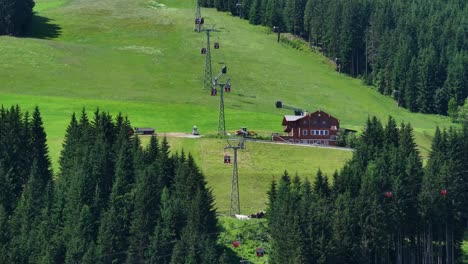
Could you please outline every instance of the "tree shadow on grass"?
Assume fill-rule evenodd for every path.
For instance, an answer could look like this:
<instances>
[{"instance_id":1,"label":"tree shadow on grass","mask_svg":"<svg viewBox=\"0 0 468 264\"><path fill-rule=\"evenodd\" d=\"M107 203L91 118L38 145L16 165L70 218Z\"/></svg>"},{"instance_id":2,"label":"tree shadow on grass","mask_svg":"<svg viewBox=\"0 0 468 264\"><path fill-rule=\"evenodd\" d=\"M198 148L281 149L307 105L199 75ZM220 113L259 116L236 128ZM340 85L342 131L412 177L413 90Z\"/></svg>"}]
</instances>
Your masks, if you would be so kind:
<instances>
[{"instance_id":1,"label":"tree shadow on grass","mask_svg":"<svg viewBox=\"0 0 468 264\"><path fill-rule=\"evenodd\" d=\"M33 17L32 17L30 26L25 35L25 37L29 37L43 39L51 39L56 38L61 35L61 31L62 29L59 25L52 23L53 20L49 18L40 16L35 13L34 13Z\"/></svg>"}]
</instances>

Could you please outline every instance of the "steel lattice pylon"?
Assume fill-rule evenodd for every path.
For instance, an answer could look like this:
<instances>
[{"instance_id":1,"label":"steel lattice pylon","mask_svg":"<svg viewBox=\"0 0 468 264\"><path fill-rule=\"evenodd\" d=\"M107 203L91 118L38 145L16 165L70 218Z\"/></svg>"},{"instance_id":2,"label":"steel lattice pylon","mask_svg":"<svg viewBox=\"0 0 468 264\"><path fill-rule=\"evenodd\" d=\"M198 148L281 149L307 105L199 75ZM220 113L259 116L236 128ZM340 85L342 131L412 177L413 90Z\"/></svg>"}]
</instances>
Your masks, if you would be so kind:
<instances>
[{"instance_id":1,"label":"steel lattice pylon","mask_svg":"<svg viewBox=\"0 0 468 264\"><path fill-rule=\"evenodd\" d=\"M224 104L224 98L225 86L230 85L229 83L230 79L228 78L225 83L218 83L219 78L223 75L227 73L227 67L225 66L224 65L220 73L213 79L212 87L214 87L211 89L216 89L218 85L219 87L220 85L220 102L219 106L218 125L218 135L222 135L222 136L226 135L225 123Z\"/></svg>"},{"instance_id":2,"label":"steel lattice pylon","mask_svg":"<svg viewBox=\"0 0 468 264\"><path fill-rule=\"evenodd\" d=\"M203 89L208 90L210 90L216 87L213 87L212 67L211 62L210 40L210 32L214 29L206 29L207 37L206 53L204 74L203 85Z\"/></svg>"},{"instance_id":3,"label":"steel lattice pylon","mask_svg":"<svg viewBox=\"0 0 468 264\"><path fill-rule=\"evenodd\" d=\"M220 103L219 107L218 126L218 135L222 135L224 136L226 134L225 129L225 123L224 104L224 88L225 84L220 84Z\"/></svg>"},{"instance_id":4,"label":"steel lattice pylon","mask_svg":"<svg viewBox=\"0 0 468 264\"><path fill-rule=\"evenodd\" d=\"M240 200L239 187L238 178L237 157L237 151L244 148L244 139L241 139L241 140L237 146L233 146L229 144L229 140L228 142L229 146L225 147L225 149L233 149L234 151L234 160L232 177L231 182L230 204L230 216L235 216L235 214L240 214Z\"/></svg>"},{"instance_id":5,"label":"steel lattice pylon","mask_svg":"<svg viewBox=\"0 0 468 264\"><path fill-rule=\"evenodd\" d=\"M201 18L201 13L200 0L197 0L196 3L196 8L195 19L200 23L196 23L195 27L195 31L200 32L202 31L202 26L203 26L201 22L202 16Z\"/></svg>"}]
</instances>

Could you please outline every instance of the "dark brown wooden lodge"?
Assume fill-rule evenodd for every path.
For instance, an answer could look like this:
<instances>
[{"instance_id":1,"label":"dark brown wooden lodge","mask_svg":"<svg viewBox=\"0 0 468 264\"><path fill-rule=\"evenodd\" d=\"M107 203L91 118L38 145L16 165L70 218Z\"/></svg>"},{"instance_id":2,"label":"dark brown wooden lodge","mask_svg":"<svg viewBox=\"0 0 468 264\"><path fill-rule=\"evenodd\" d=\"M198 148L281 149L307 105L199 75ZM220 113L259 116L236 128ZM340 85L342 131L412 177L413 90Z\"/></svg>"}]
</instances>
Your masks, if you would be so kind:
<instances>
[{"instance_id":1,"label":"dark brown wooden lodge","mask_svg":"<svg viewBox=\"0 0 468 264\"><path fill-rule=\"evenodd\" d=\"M300 116L288 115L284 116L282 124L284 126L284 132L289 133L284 136L277 134L273 136L273 141L283 141L295 143L326 145L335 146L337 141L337 134L339 130L339 120L327 113L320 110L318 111Z\"/></svg>"}]
</instances>

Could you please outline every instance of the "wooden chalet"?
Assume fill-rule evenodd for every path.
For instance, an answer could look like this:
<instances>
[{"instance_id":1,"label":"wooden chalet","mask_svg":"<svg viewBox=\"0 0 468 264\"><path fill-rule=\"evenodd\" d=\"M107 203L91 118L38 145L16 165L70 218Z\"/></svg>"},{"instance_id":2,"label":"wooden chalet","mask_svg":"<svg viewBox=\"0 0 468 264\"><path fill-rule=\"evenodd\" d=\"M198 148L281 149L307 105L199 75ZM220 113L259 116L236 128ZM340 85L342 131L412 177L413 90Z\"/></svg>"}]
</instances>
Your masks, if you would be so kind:
<instances>
[{"instance_id":1,"label":"wooden chalet","mask_svg":"<svg viewBox=\"0 0 468 264\"><path fill-rule=\"evenodd\" d=\"M285 115L283 119L282 124L287 135L281 135L277 134L273 135L273 141L281 142L281 141L285 142L309 144L324 145L336 146L337 138L337 134L339 130L339 120L324 111L318 110L318 111L308 114L298 116L290 115Z\"/></svg>"}]
</instances>

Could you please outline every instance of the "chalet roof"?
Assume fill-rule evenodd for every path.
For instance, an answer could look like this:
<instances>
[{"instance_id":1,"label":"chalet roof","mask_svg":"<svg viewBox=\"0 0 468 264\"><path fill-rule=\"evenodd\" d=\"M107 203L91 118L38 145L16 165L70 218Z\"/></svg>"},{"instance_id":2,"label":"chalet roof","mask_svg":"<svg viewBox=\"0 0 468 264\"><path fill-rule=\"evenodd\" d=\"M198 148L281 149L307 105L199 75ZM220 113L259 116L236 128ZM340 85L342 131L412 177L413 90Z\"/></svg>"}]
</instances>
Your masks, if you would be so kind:
<instances>
[{"instance_id":1,"label":"chalet roof","mask_svg":"<svg viewBox=\"0 0 468 264\"><path fill-rule=\"evenodd\" d=\"M304 116L287 115L286 115L284 117L285 121L289 121L288 122L292 121L296 121L304 117Z\"/></svg>"}]
</instances>

